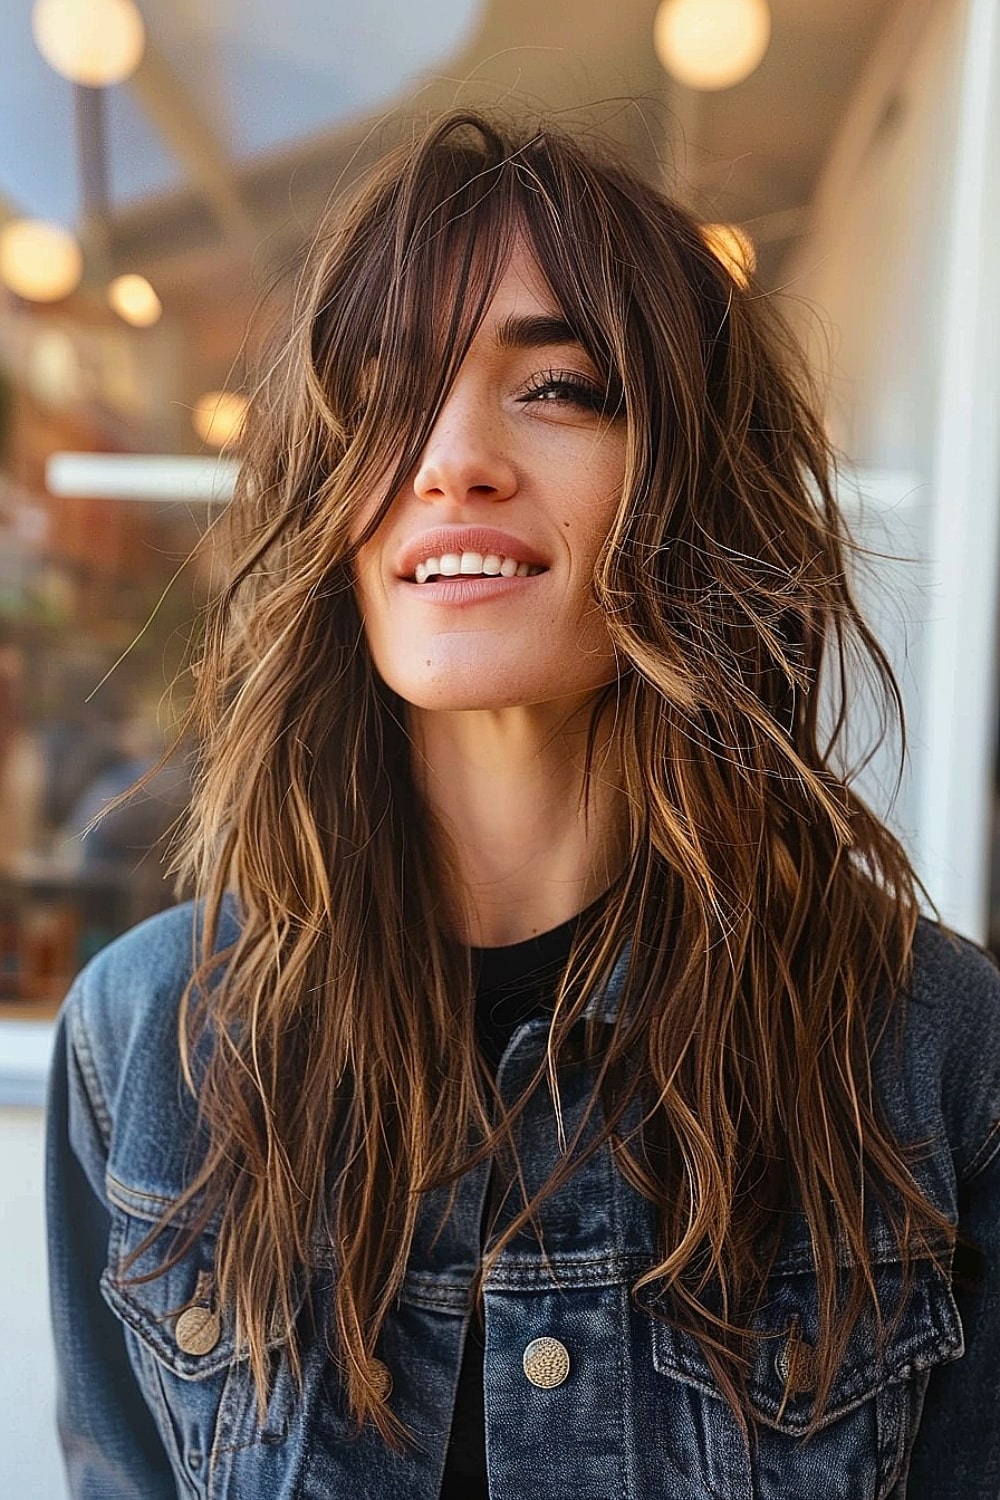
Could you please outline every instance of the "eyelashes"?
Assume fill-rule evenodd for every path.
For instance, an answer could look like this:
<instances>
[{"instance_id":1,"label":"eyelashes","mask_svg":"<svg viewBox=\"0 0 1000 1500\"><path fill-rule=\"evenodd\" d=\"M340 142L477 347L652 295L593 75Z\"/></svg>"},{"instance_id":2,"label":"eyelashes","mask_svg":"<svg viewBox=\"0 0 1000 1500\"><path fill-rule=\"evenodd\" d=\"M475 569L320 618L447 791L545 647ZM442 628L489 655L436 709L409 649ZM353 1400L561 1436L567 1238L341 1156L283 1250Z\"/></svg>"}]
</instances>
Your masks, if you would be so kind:
<instances>
[{"instance_id":1,"label":"eyelashes","mask_svg":"<svg viewBox=\"0 0 1000 1500\"><path fill-rule=\"evenodd\" d=\"M620 388L608 388L582 375L578 371L553 369L541 372L531 378L526 388L517 399L524 404L568 404L596 414L615 416L623 407L623 398Z\"/></svg>"},{"instance_id":2,"label":"eyelashes","mask_svg":"<svg viewBox=\"0 0 1000 1500\"><path fill-rule=\"evenodd\" d=\"M611 420L623 416L625 411L624 391L619 380L613 378L607 385L577 369L552 368L534 373L524 384L515 399L522 405L550 405L556 408L568 408ZM365 379L357 393L346 425L356 430L365 414L369 401L375 397L377 387L370 368L365 373Z\"/></svg>"}]
</instances>

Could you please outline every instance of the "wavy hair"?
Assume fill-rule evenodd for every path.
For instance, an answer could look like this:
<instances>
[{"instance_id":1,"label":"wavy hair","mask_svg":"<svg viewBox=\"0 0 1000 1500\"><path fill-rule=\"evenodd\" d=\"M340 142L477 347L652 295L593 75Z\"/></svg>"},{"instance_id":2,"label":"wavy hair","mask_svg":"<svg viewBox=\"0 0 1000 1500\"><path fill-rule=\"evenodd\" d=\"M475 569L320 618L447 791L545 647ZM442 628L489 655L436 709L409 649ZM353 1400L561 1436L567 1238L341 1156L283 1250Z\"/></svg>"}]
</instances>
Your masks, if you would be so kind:
<instances>
[{"instance_id":1,"label":"wavy hair","mask_svg":"<svg viewBox=\"0 0 1000 1500\"><path fill-rule=\"evenodd\" d=\"M835 499L835 465L805 364L771 297L738 283L710 249L695 217L608 152L544 126L527 130L462 111L390 154L329 212L303 267L288 329L251 400L231 521L236 550L229 581L209 608L192 715L201 754L178 866L205 904L204 947L180 1017L185 1074L197 1098L208 1150L179 1205L218 1225L217 1279L264 1402L275 1327L299 1370L295 1288L321 1243L336 1264L334 1341L351 1413L401 1443L375 1360L380 1329L400 1291L421 1197L487 1155L509 1162L517 1120L535 1089L558 1091L560 1061L579 1022L593 1072L588 1153L610 1140L620 1171L657 1208L661 1259L635 1284L699 1341L746 1434L746 1340L790 1207L808 1220L819 1290L816 1412L821 1411L854 1322L876 1298L865 1201L882 1204L905 1264L951 1250L952 1226L924 1197L874 1095L872 1051L908 983L921 885L901 844L856 794L838 756L860 670L880 700L882 735L903 709L889 661L858 610L847 573L853 543ZM353 590L353 560L412 471L518 236L528 244L568 323L622 401L628 448L622 498L592 581L619 658L619 680L595 695L593 719L612 711L628 815L628 857L599 914L580 925L558 993L546 1051L522 1097L502 1108L475 1050L470 955L453 937L453 860L412 775L405 705L375 674ZM487 1255L488 1266L579 1162L579 1138ZM612 1023L583 1013L627 948L621 999ZM235 893L242 921L234 944L214 952L224 896ZM386 497L359 538L358 514L374 495ZM843 1265L852 1267L847 1303L837 1294Z\"/></svg>"}]
</instances>

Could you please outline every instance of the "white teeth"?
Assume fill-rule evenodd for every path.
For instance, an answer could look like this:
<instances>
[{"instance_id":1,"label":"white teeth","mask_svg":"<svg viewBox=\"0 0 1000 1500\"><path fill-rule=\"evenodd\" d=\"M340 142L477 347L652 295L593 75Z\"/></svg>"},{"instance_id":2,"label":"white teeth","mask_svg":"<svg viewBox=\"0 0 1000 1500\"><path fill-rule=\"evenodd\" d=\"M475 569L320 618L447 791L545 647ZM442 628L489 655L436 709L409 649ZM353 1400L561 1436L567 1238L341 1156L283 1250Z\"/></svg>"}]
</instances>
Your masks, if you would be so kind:
<instances>
[{"instance_id":1,"label":"white teeth","mask_svg":"<svg viewBox=\"0 0 1000 1500\"><path fill-rule=\"evenodd\" d=\"M416 584L422 584L436 577L470 576L503 577L507 578L533 576L546 571L543 567L524 562L518 563L516 559L495 554L484 555L470 551L459 554L444 554L440 558L429 557L415 566L414 577Z\"/></svg>"}]
</instances>

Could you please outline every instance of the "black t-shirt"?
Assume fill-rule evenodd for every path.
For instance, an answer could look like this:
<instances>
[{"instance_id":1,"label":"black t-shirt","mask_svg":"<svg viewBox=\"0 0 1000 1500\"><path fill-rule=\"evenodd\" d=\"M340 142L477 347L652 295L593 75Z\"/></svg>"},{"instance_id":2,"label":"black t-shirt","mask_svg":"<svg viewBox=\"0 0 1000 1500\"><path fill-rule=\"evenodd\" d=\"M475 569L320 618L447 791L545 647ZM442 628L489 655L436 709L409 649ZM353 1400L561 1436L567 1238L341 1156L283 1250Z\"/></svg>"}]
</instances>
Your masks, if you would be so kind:
<instances>
[{"instance_id":1,"label":"black t-shirt","mask_svg":"<svg viewBox=\"0 0 1000 1500\"><path fill-rule=\"evenodd\" d=\"M473 973L477 975L476 1006L476 1031L483 1054L494 1075L507 1044L517 1027L534 1017L550 1014L559 977L565 967L579 915L556 928L525 941L502 948L472 949ZM487 1500L483 1374L484 1345L478 1317L474 1311L468 1330L457 1392L441 1500Z\"/></svg>"}]
</instances>

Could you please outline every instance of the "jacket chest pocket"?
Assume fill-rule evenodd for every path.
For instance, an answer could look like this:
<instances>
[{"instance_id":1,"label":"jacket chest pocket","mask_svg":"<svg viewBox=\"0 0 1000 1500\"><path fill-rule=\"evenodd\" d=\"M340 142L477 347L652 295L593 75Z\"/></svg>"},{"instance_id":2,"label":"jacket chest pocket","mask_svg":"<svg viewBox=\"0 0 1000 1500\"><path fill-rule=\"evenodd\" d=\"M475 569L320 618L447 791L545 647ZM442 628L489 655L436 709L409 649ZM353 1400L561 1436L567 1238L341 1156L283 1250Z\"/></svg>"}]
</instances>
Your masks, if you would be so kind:
<instances>
[{"instance_id":1,"label":"jacket chest pocket","mask_svg":"<svg viewBox=\"0 0 1000 1500\"><path fill-rule=\"evenodd\" d=\"M214 1268L215 1237L207 1230L175 1260L171 1249L180 1242L169 1228L152 1245L139 1250L154 1224L150 1217L125 1210L116 1200L126 1195L112 1187L112 1221L107 1265L101 1279L101 1294L123 1327L130 1360L174 1468L180 1495L211 1500L234 1493L232 1474L239 1455L251 1450L281 1449L287 1441L297 1403L296 1387L276 1339L272 1353L273 1381L266 1413L260 1417L248 1360L237 1352L231 1318L217 1303Z\"/></svg>"},{"instance_id":2,"label":"jacket chest pocket","mask_svg":"<svg viewBox=\"0 0 1000 1500\"><path fill-rule=\"evenodd\" d=\"M748 1392L751 1434L749 1451L696 1340L655 1319L651 1328L658 1403L666 1401L661 1430L676 1465L708 1495L725 1495L727 1500L788 1500L815 1496L827 1500L885 1500L901 1474L914 1437L929 1373L933 1367L963 1353L962 1328L949 1284L930 1262L916 1263L900 1317L881 1350L876 1347L875 1320L869 1307L852 1333L815 1432L806 1436L814 1405L813 1353L818 1340L818 1294L813 1271L778 1273L769 1278L766 1301L752 1326L766 1337L752 1345ZM890 1326L904 1289L902 1265L885 1262L874 1267L881 1314Z\"/></svg>"}]
</instances>

